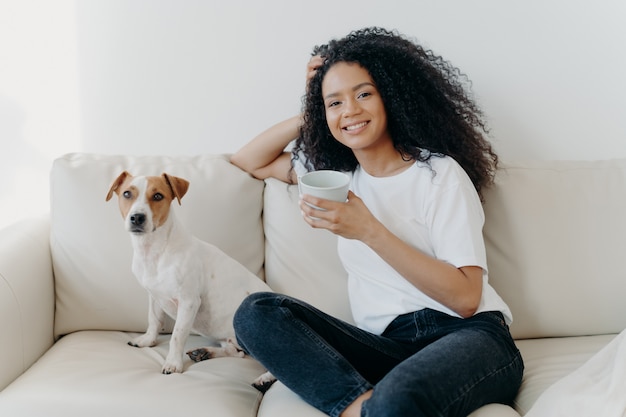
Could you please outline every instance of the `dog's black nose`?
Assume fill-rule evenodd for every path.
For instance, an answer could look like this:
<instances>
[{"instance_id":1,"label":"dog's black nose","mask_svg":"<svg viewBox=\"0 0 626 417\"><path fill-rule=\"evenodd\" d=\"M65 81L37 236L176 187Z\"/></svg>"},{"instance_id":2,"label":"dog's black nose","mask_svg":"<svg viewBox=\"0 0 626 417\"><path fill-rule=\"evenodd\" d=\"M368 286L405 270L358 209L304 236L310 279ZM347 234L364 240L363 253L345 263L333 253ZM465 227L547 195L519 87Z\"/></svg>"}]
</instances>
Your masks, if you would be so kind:
<instances>
[{"instance_id":1,"label":"dog's black nose","mask_svg":"<svg viewBox=\"0 0 626 417\"><path fill-rule=\"evenodd\" d=\"M142 213L134 213L136 214L131 214L130 218L130 222L131 224L136 226L140 226L144 224L146 220L146 215Z\"/></svg>"}]
</instances>

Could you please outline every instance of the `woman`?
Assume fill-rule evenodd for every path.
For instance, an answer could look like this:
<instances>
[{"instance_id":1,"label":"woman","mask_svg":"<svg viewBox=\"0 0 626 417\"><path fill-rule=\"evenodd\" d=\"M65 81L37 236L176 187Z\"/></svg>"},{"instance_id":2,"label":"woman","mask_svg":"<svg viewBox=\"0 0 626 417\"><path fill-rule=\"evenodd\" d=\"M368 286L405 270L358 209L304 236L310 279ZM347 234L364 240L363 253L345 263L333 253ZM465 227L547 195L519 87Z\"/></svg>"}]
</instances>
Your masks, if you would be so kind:
<instances>
[{"instance_id":1,"label":"woman","mask_svg":"<svg viewBox=\"0 0 626 417\"><path fill-rule=\"evenodd\" d=\"M353 175L347 202L332 202L303 194L300 205L304 220L312 227L326 229L338 235L338 253L348 274L350 304L356 326L335 319L298 300L279 294L253 294L244 301L234 319L239 344L294 392L329 416L465 416L488 402L512 403L522 380L523 362L508 330L512 313L487 281L487 266L482 231L484 217L481 202L482 190L492 183L498 159L487 140L481 111L471 100L458 69L398 33L369 27L316 48L308 68L303 114L271 127L233 155L231 162L259 178L274 177L293 184L306 171L321 169L343 170ZM283 151L294 138L298 138L291 152Z\"/></svg>"}]
</instances>

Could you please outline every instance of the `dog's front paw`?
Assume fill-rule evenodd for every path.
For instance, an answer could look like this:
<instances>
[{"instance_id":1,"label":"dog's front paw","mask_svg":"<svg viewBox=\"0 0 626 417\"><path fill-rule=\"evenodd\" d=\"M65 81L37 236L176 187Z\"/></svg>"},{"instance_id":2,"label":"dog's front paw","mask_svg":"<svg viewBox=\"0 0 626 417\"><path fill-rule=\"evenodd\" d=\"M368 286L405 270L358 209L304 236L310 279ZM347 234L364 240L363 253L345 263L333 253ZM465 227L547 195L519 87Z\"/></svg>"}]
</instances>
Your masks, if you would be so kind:
<instances>
[{"instance_id":1,"label":"dog's front paw","mask_svg":"<svg viewBox=\"0 0 626 417\"><path fill-rule=\"evenodd\" d=\"M135 347L152 347L156 345L156 338L155 338L145 334L135 338L128 342L128 345Z\"/></svg>"},{"instance_id":2,"label":"dog's front paw","mask_svg":"<svg viewBox=\"0 0 626 417\"><path fill-rule=\"evenodd\" d=\"M262 393L264 393L276 382L276 378L268 371L257 378L252 384L252 386Z\"/></svg>"},{"instance_id":3,"label":"dog's front paw","mask_svg":"<svg viewBox=\"0 0 626 417\"><path fill-rule=\"evenodd\" d=\"M171 361L166 361L162 369L162 374L166 374L168 375L174 373L182 373L183 371L183 366L182 359L181 361L177 361L169 362Z\"/></svg>"}]
</instances>

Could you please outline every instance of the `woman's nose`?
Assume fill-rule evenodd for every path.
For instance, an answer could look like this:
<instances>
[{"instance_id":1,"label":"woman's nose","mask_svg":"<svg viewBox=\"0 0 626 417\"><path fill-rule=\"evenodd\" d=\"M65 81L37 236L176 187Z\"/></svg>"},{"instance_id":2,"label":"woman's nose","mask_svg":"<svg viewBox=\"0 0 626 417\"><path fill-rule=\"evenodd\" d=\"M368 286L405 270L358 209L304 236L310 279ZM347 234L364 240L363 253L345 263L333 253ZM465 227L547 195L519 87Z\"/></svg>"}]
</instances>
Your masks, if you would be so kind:
<instances>
[{"instance_id":1,"label":"woman's nose","mask_svg":"<svg viewBox=\"0 0 626 417\"><path fill-rule=\"evenodd\" d=\"M349 116L357 113L361 110L360 109L359 103L355 100L347 100L344 107L344 116Z\"/></svg>"}]
</instances>

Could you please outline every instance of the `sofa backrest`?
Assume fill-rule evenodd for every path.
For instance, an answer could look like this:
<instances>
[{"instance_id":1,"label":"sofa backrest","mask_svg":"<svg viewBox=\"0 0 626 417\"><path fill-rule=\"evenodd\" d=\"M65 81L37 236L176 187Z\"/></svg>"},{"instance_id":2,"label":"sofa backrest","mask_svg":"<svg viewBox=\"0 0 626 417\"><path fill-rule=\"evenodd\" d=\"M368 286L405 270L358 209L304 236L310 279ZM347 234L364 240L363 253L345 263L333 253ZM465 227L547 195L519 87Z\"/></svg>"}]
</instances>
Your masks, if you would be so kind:
<instances>
[{"instance_id":1,"label":"sofa backrest","mask_svg":"<svg viewBox=\"0 0 626 417\"><path fill-rule=\"evenodd\" d=\"M82 329L145 331L147 315L147 295L131 273L132 248L115 200L104 202L111 183L123 169L135 174L158 175L164 171L190 180L191 186L180 207L173 203L177 216L195 235L218 246L268 282L274 290L300 298L335 316L352 322L346 291L346 275L336 254L337 238L328 231L312 229L300 217L297 188L274 180L258 181L230 164L226 155L183 157L146 156L142 157L71 154L54 161L51 178L51 247L56 283L56 336ZM487 249L490 282L510 306L514 317L512 332L516 338L550 337L616 333L626 328L626 273L620 264L626 252L626 160L582 162L555 161L505 165L498 173L495 186L486 192L484 235Z\"/></svg>"},{"instance_id":2,"label":"sofa backrest","mask_svg":"<svg viewBox=\"0 0 626 417\"><path fill-rule=\"evenodd\" d=\"M135 175L159 175L164 172L190 180L190 188L179 205L173 201L172 208L185 227L198 237L218 246L260 277L264 277L264 238L262 224L262 208L263 182L257 180L230 164L227 155L207 155L191 157L137 156L115 156L84 154L70 154L55 160L51 174L51 249L55 279L56 301L55 336L84 329L133 331L144 332L147 326L148 296L131 272L132 252L129 235L125 230L116 197L105 203L105 198L111 184L124 169Z\"/></svg>"},{"instance_id":3,"label":"sofa backrest","mask_svg":"<svg viewBox=\"0 0 626 417\"><path fill-rule=\"evenodd\" d=\"M486 241L490 282L510 306L514 317L512 333L517 338L554 337L616 333L626 328L626 269L623 262L626 256L626 160L603 161L552 161L507 165L498 173L496 185L486 193L484 237Z\"/></svg>"},{"instance_id":4,"label":"sofa backrest","mask_svg":"<svg viewBox=\"0 0 626 417\"><path fill-rule=\"evenodd\" d=\"M347 295L347 276L337 254L337 237L327 230L311 228L303 219L298 204L298 186L288 185L274 179L267 179L264 200L264 227L266 238L266 281L273 290L296 297L312 304L323 311L350 322L353 322Z\"/></svg>"},{"instance_id":5,"label":"sofa backrest","mask_svg":"<svg viewBox=\"0 0 626 417\"><path fill-rule=\"evenodd\" d=\"M495 186L486 192L484 233L487 250L490 283L511 307L514 318L511 330L516 338L553 337L616 333L626 328L626 269L621 265L626 253L626 160L587 162L548 161L532 163L505 164L498 173ZM289 186L274 180L267 180L265 195L266 271L268 283L276 290L297 296L339 317L350 320L346 291L346 276L336 255L336 238L327 231L311 229L302 221L298 206L297 186Z\"/></svg>"}]
</instances>

